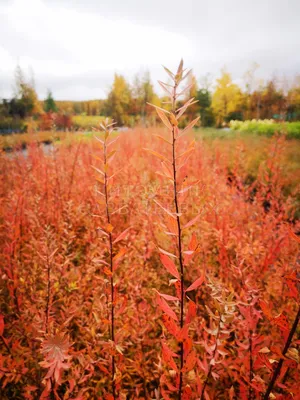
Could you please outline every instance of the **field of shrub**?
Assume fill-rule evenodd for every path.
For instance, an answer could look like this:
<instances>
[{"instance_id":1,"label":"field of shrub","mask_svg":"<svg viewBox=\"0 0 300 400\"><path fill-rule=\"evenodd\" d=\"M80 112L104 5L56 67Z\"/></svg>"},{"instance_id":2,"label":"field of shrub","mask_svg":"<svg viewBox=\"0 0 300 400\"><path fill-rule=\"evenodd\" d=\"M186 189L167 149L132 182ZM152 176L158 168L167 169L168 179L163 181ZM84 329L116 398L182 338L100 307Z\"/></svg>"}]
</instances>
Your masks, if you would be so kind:
<instances>
[{"instance_id":1,"label":"field of shrub","mask_svg":"<svg viewBox=\"0 0 300 400\"><path fill-rule=\"evenodd\" d=\"M102 121L101 132L93 139L64 141L47 153L33 142L28 146L26 155L19 153L14 157L0 152L0 252L1 256L0 297L0 399L98 399L213 400L297 399L299 394L299 239L300 223L296 214L300 187L292 174L286 174L287 155L295 143L281 135L248 144L238 139L208 139L191 130L196 120L183 130L178 130L177 121L191 102L176 110L176 89L183 73L181 63L176 75L169 73L176 83L170 112L156 109L166 128L137 129L115 134L109 121ZM249 165L253 151L263 144L261 159L254 175L249 179Z\"/></svg>"},{"instance_id":2,"label":"field of shrub","mask_svg":"<svg viewBox=\"0 0 300 400\"><path fill-rule=\"evenodd\" d=\"M52 155L46 155L36 145L31 146L27 157L8 158L1 154L1 252L2 256L1 299L4 322L2 355L0 367L2 380L1 399L35 398L42 393L52 374L57 373L57 397L66 398L103 398L110 388L108 289L110 275L105 263L107 256L105 226L103 219L104 207L92 165L97 166L101 150L97 141L58 146ZM186 191L182 203L184 225L183 240L186 250L197 242L197 250L186 268L185 288L203 276L201 287L187 293L187 303L196 304L189 330L194 343L196 362L185 375L185 382L198 394L210 365L215 365L208 386L209 398L247 398L247 389L257 394L264 390L271 376L272 364L268 359L279 359L289 332L275 321L285 318L286 327L291 328L297 309L292 280L297 254L297 244L288 234L289 221L292 217L296 190L286 199L283 194L280 157L282 142L272 139L267 150L268 159L263 163L256 180L249 185L244 184L247 173L238 146L234 152L234 169L228 174L228 159L221 146L214 148L202 141L196 142L194 153L179 174L184 180L182 190L197 180L197 185ZM156 302L157 292L174 295L174 281L160 262L160 250L173 248L172 220L154 200L167 207L171 198L168 185L155 173L161 162L142 148L151 148L168 156L167 148L162 151L161 141L150 136L161 132L144 130L120 134L118 149L111 165L112 173L120 171L113 179L113 209L118 211L112 217L113 239L129 228L127 235L115 245L115 257L119 255L115 273L118 296L116 302L117 381L122 398L154 398L163 376L176 374L161 355L160 344L162 338L169 336L170 325L161 319L161 311ZM297 368L292 366L298 356L295 342L285 363L281 378L284 382L276 389L277 393L297 392ZM218 340L220 352L216 364L210 364L217 332L216 317L220 311L231 314ZM46 359L53 339L63 350L65 361L55 369ZM252 360L253 387L249 382L250 356ZM248 346L250 336L253 342L251 353ZM300 229L298 221L293 230ZM181 145L188 147L188 140Z\"/></svg>"},{"instance_id":3,"label":"field of shrub","mask_svg":"<svg viewBox=\"0 0 300 400\"><path fill-rule=\"evenodd\" d=\"M250 132L268 136L272 136L276 133L280 134L281 133L286 135L290 139L294 138L296 139L300 139L300 122L277 122L274 120L257 120L253 119L253 120L244 121L240 121L234 120L230 121L230 129L237 130L241 132Z\"/></svg>"}]
</instances>

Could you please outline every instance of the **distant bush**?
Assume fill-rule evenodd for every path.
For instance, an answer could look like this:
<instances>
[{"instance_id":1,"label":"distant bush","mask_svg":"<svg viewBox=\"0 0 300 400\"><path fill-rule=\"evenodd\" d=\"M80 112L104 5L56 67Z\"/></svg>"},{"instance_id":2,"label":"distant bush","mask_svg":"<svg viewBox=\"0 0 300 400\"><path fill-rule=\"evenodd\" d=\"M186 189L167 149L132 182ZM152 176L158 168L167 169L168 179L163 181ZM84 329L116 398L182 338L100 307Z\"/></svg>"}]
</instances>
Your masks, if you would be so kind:
<instances>
[{"instance_id":1,"label":"distant bush","mask_svg":"<svg viewBox=\"0 0 300 400\"><path fill-rule=\"evenodd\" d=\"M39 123L39 128L41 131L56 130L70 130L72 126L72 120L71 116L63 114L57 113L48 112L41 115Z\"/></svg>"},{"instance_id":2,"label":"distant bush","mask_svg":"<svg viewBox=\"0 0 300 400\"><path fill-rule=\"evenodd\" d=\"M237 130L241 132L250 132L259 134L267 136L271 136L275 133L281 133L286 134L289 139L293 138L300 139L300 122L276 122L272 119L258 120L253 119L253 120L242 121L234 120L230 120L230 129Z\"/></svg>"},{"instance_id":3,"label":"distant bush","mask_svg":"<svg viewBox=\"0 0 300 400\"><path fill-rule=\"evenodd\" d=\"M5 134L10 134L14 132L20 132L24 131L25 127L24 122L18 118L9 117L5 117L0 119L0 133Z\"/></svg>"},{"instance_id":4,"label":"distant bush","mask_svg":"<svg viewBox=\"0 0 300 400\"><path fill-rule=\"evenodd\" d=\"M81 130L92 130L92 128L98 127L100 122L104 121L104 117L100 116L91 116L82 115L78 116L74 116L72 120L72 125L74 129Z\"/></svg>"}]
</instances>

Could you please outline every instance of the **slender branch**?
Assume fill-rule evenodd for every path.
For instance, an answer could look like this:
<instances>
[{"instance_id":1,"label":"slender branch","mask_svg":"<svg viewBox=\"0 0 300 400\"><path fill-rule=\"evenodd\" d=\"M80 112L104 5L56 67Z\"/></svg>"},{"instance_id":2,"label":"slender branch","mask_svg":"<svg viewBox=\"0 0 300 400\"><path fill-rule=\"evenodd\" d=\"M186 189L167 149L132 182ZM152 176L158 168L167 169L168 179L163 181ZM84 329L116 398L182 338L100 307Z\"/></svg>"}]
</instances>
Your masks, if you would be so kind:
<instances>
[{"instance_id":1,"label":"slender branch","mask_svg":"<svg viewBox=\"0 0 300 400\"><path fill-rule=\"evenodd\" d=\"M110 311L111 325L111 339L114 344L115 339L114 314L114 290L113 267L113 241L111 232L109 232L109 262L111 275L110 279L111 303ZM106 165L107 161L107 146L106 142L107 136L105 133L105 138L103 147L104 163L105 168L104 169L104 186L106 210L106 216L107 222L109 225L111 220L110 216L109 207L108 182L109 177L108 177ZM113 398L116 399L115 375L115 357L113 354L112 357L111 363L112 369L112 386Z\"/></svg>"},{"instance_id":2,"label":"slender branch","mask_svg":"<svg viewBox=\"0 0 300 400\"><path fill-rule=\"evenodd\" d=\"M181 223L179 213L179 208L177 192L177 181L176 158L175 144L176 146L175 128L173 124L172 133L172 155L173 177L174 203L175 207L177 225L178 235L178 251L179 255L180 277L180 328L183 328L184 322L184 267L183 263L182 252ZM182 370L184 362L184 356L183 343L181 340L180 345L180 368L179 391L178 396L179 400L181 400L181 394L182 390L183 380ZM177 85L175 82L172 103L172 112L175 113L176 105L176 93Z\"/></svg>"},{"instance_id":3,"label":"slender branch","mask_svg":"<svg viewBox=\"0 0 300 400\"><path fill-rule=\"evenodd\" d=\"M252 330L250 330L249 333L249 370L249 383L250 381L249 390L249 395L248 393L249 400L252 400L252 389L251 382L253 378L253 357L252 353L253 349L252 336Z\"/></svg>"},{"instance_id":4,"label":"slender branch","mask_svg":"<svg viewBox=\"0 0 300 400\"><path fill-rule=\"evenodd\" d=\"M45 329L47 334L48 332L49 319L50 307L51 285L51 264L49 258L49 233L47 230L47 253L46 257L47 273L47 295L46 302L45 315L46 323L45 321L46 326Z\"/></svg>"},{"instance_id":5,"label":"slender branch","mask_svg":"<svg viewBox=\"0 0 300 400\"><path fill-rule=\"evenodd\" d=\"M74 179L76 163L78 158L79 152L81 146L81 142L80 141L77 147L74 159L72 164L71 177L70 175L69 189L67 197L68 201L69 201L71 197L71 193Z\"/></svg>"},{"instance_id":6,"label":"slender branch","mask_svg":"<svg viewBox=\"0 0 300 400\"><path fill-rule=\"evenodd\" d=\"M300 307L299 305L298 311L291 329L287 340L281 355L285 356L290 346L298 325L300 317ZM266 392L263 398L263 400L268 400L277 378L280 374L280 373L284 360L285 359L281 358L278 363L271 380L269 384Z\"/></svg>"},{"instance_id":7,"label":"slender branch","mask_svg":"<svg viewBox=\"0 0 300 400\"><path fill-rule=\"evenodd\" d=\"M177 231L177 235L176 244L178 255L179 272L176 265L176 273L177 283L180 283L179 295L179 322L181 331L184 326L184 302L185 298L184 285L184 268L183 255L182 232L177 186L177 175L178 171L176 163L176 146L179 132L178 125L178 121L189 105L192 104L193 99L188 100L185 105L176 110L176 103L179 96L184 94L189 88L189 86L177 94L178 85L189 75L190 71L183 76L183 61L181 58L176 74L173 73L165 67L165 69L173 81L173 86L160 82L159 82L170 98L171 111L165 110L154 105L160 118L171 134L171 141L167 141L172 147L172 171L169 171L168 176L172 175L173 187L173 209L175 208ZM178 385L178 399L181 400L182 396L183 382L184 350L183 341L180 339L178 353L180 370L179 371L179 383L176 377L176 385ZM194 121L186 128L191 128ZM171 90L166 87L171 87Z\"/></svg>"}]
</instances>

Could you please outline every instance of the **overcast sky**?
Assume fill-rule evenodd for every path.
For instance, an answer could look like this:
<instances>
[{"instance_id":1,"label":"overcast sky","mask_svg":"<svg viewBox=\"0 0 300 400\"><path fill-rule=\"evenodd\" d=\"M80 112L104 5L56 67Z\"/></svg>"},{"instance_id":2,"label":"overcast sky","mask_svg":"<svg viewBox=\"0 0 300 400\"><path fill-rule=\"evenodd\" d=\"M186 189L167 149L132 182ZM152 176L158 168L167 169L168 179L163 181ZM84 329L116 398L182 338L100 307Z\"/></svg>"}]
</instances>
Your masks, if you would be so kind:
<instances>
[{"instance_id":1,"label":"overcast sky","mask_svg":"<svg viewBox=\"0 0 300 400\"><path fill-rule=\"evenodd\" d=\"M232 74L234 79L238 81L253 62L260 64L256 77L266 78L275 75L290 77L300 73L300 0L116 0L0 0L0 97L11 97L14 71L18 62L24 71L33 68L37 91L40 98L46 97L47 88L51 89L56 99L93 99L105 97L112 83L114 72L122 73L130 80L137 73L149 69L153 81L165 78L160 64L175 68L181 56L198 78L210 72L216 78L224 65Z\"/></svg>"}]
</instances>

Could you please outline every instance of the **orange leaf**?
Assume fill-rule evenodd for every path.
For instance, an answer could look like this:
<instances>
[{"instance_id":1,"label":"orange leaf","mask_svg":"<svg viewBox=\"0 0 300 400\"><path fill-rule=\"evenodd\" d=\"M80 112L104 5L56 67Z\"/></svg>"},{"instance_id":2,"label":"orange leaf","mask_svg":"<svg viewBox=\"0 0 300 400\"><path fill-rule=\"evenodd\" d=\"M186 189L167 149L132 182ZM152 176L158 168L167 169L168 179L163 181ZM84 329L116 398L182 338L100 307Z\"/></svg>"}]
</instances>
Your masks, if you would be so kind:
<instances>
[{"instance_id":1,"label":"orange leaf","mask_svg":"<svg viewBox=\"0 0 300 400\"><path fill-rule=\"evenodd\" d=\"M157 157L158 158L168 162L170 161L165 157L159 153L150 149L146 148L144 148L144 150Z\"/></svg>"},{"instance_id":2,"label":"orange leaf","mask_svg":"<svg viewBox=\"0 0 300 400\"><path fill-rule=\"evenodd\" d=\"M196 233L194 232L193 232L190 242L188 248L189 246L189 250L196 250L198 245Z\"/></svg>"},{"instance_id":3,"label":"orange leaf","mask_svg":"<svg viewBox=\"0 0 300 400\"><path fill-rule=\"evenodd\" d=\"M160 135L155 134L152 136L155 136L162 140L170 145L172 145L172 143L165 138Z\"/></svg>"},{"instance_id":4,"label":"orange leaf","mask_svg":"<svg viewBox=\"0 0 300 400\"><path fill-rule=\"evenodd\" d=\"M124 256L127 250L125 249L127 248L121 248L119 252L113 257L114 262L115 261L120 258Z\"/></svg>"},{"instance_id":5,"label":"orange leaf","mask_svg":"<svg viewBox=\"0 0 300 400\"><path fill-rule=\"evenodd\" d=\"M185 134L191 129L193 128L200 118L201 117L197 117L197 118L193 120L190 124L188 124L186 128L183 129L179 136L180 137L181 137Z\"/></svg>"},{"instance_id":6,"label":"orange leaf","mask_svg":"<svg viewBox=\"0 0 300 400\"><path fill-rule=\"evenodd\" d=\"M172 130L172 126L169 120L163 111L162 111L158 108L156 108L156 111L160 118L164 124L168 129Z\"/></svg>"},{"instance_id":7,"label":"orange leaf","mask_svg":"<svg viewBox=\"0 0 300 400\"><path fill-rule=\"evenodd\" d=\"M196 353L193 349L188 355L186 359L185 363L182 369L182 372L187 372L193 369L196 363L197 359Z\"/></svg>"},{"instance_id":8,"label":"orange leaf","mask_svg":"<svg viewBox=\"0 0 300 400\"><path fill-rule=\"evenodd\" d=\"M162 355L164 360L168 366L170 366L173 370L178 371L178 369L173 357L177 357L177 354L171 351L167 345L166 343L162 342Z\"/></svg>"}]
</instances>

